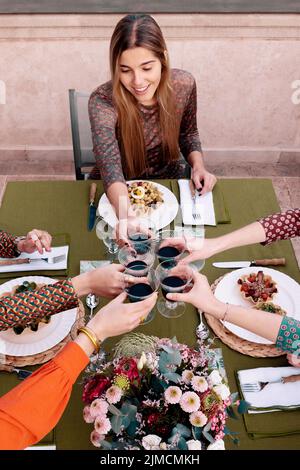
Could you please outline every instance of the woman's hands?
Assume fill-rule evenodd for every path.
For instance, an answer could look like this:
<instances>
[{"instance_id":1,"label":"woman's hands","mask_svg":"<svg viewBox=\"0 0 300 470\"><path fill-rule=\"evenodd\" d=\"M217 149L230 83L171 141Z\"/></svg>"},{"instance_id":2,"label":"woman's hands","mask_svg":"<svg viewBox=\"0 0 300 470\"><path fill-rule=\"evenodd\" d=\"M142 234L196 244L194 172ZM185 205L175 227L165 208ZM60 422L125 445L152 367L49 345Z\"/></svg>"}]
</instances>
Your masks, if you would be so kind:
<instances>
[{"instance_id":1,"label":"woman's hands","mask_svg":"<svg viewBox=\"0 0 300 470\"><path fill-rule=\"evenodd\" d=\"M200 310L210 314L216 318L223 318L226 308L226 304L219 301L215 298L212 292L206 276L202 275L198 272L194 272L193 278L194 284L192 288L189 292L183 293L167 293L167 299L175 301L181 301L185 302L190 303Z\"/></svg>"},{"instance_id":2,"label":"woman's hands","mask_svg":"<svg viewBox=\"0 0 300 470\"><path fill-rule=\"evenodd\" d=\"M191 178L193 181L196 188L199 192L200 195L203 195L208 192L212 190L215 185L217 181L217 178L212 174L206 170L205 169L203 165L198 165L196 164L192 166L191 174Z\"/></svg>"},{"instance_id":3,"label":"woman's hands","mask_svg":"<svg viewBox=\"0 0 300 470\"><path fill-rule=\"evenodd\" d=\"M112 298L117 296L124 290L125 284L125 276L123 272L125 268L121 265L117 264L110 264L110 265L92 270L88 272L75 277L71 280L76 293L79 297L91 293L108 298ZM138 278L126 274L126 283L134 283L138 282Z\"/></svg>"},{"instance_id":4,"label":"woman's hands","mask_svg":"<svg viewBox=\"0 0 300 470\"><path fill-rule=\"evenodd\" d=\"M157 299L157 292L153 293L150 297L142 301L134 303L124 303L127 295L123 292L99 311L89 322L87 326L91 328L96 334L99 339L103 340L108 337L115 336L131 331L139 325L153 308Z\"/></svg>"},{"instance_id":5,"label":"woman's hands","mask_svg":"<svg viewBox=\"0 0 300 470\"><path fill-rule=\"evenodd\" d=\"M20 252L32 253L37 250L42 255L44 248L48 253L51 249L52 236L46 231L41 230L37 229L34 229L27 233L25 238L17 243L17 247Z\"/></svg>"}]
</instances>

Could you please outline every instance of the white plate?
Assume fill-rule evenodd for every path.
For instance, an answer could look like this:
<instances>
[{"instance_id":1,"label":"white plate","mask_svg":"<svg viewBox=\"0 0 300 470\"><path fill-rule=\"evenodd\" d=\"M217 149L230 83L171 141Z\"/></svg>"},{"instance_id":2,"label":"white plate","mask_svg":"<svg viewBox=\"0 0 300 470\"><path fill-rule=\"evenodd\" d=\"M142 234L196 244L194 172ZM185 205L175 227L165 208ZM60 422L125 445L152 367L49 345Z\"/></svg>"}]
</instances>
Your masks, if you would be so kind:
<instances>
[{"instance_id":1,"label":"white plate","mask_svg":"<svg viewBox=\"0 0 300 470\"><path fill-rule=\"evenodd\" d=\"M174 220L177 214L179 205L177 199L174 195L169 189L162 185L155 182L156 183L151 182L162 192L164 202L156 209L152 210L150 214L146 214L143 218L147 218L153 222L157 230L167 226ZM115 212L108 199L105 193L101 197L99 201L98 208L98 213L111 227L115 227L117 222L117 218ZM145 180L133 180L128 183L138 182L142 182Z\"/></svg>"},{"instance_id":2,"label":"white plate","mask_svg":"<svg viewBox=\"0 0 300 470\"><path fill-rule=\"evenodd\" d=\"M238 269L227 274L218 284L215 291L215 295L221 302L228 302L235 305L240 305L244 307L253 307L255 304L244 299L241 294L237 282L240 276L245 275L263 270L264 273L270 275L275 282L277 282L278 293L276 293L272 299L273 303L278 305L284 309L287 313L287 315L300 320L300 312L299 308L300 302L300 285L293 279L287 275L273 269L267 268L259 268L247 267L249 268ZM228 330L235 334L235 335L252 342L266 344L273 344L272 342L245 329L225 321L224 324Z\"/></svg>"},{"instance_id":3,"label":"white plate","mask_svg":"<svg viewBox=\"0 0 300 470\"><path fill-rule=\"evenodd\" d=\"M64 339L70 331L76 319L77 312L77 308L74 308L51 316L51 321L47 324L41 323L36 332L31 331L30 328L26 328L20 335L16 335L12 329L6 330L0 332L0 354L16 356L24 356L37 354L50 349ZM35 276L22 277L6 282L0 286L0 295L6 292L10 292L14 286L22 284L24 281L33 282L40 284L53 284L58 281L49 277Z\"/></svg>"}]
</instances>

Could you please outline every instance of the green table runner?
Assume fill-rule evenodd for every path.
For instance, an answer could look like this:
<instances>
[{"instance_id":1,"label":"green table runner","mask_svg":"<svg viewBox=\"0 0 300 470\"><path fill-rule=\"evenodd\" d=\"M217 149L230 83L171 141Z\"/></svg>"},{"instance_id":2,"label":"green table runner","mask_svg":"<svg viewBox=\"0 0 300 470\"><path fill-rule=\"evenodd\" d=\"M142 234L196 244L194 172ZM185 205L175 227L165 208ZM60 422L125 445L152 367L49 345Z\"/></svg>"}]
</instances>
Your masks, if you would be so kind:
<instances>
[{"instance_id":1,"label":"green table runner","mask_svg":"<svg viewBox=\"0 0 300 470\"><path fill-rule=\"evenodd\" d=\"M46 229L51 233L69 233L71 238L71 253L69 275L79 274L79 260L88 260L105 259L105 246L97 239L95 232L87 232L88 204L90 182L50 181L52 182L16 182L8 184L0 211L1 227L17 234L26 232L34 227ZM206 237L212 237L227 233L259 218L275 212L279 209L271 181L266 179L227 179L218 182L224 196L231 220L230 224L220 224L215 227L206 227ZM233 249L206 261L203 273L207 275L210 282L230 271L214 268L211 263L217 261L279 257L285 256L287 262L286 266L278 268L299 282L300 277L295 256L290 241L281 241L275 244L265 247L258 245ZM55 431L55 441L58 449L94 449L88 438L93 426L85 424L82 418L82 386L79 379L73 390L69 404ZM137 331L162 337L176 337L181 342L196 345L195 329L198 323L198 314L194 308L187 304L185 314L180 318L172 320L164 318L157 313L155 319L149 324L139 327ZM300 435L281 436L276 438L264 437L254 440L249 438L242 417L237 421L231 420L227 423L231 430L239 433L240 443L239 449L291 449L300 448ZM232 392L237 390L234 374L235 370L257 367L286 365L286 357L257 359L245 356L227 347L220 341L216 339L216 347L222 347L225 365ZM246 417L245 422L249 432L267 434L280 428L278 423L288 414L291 421L300 422L300 411L292 411L287 413L281 412ZM226 439L226 449L237 449L230 439ZM9 376L9 387L18 382L14 376ZM171 190L171 181L164 180L159 182ZM119 338L106 341L109 349ZM0 374L0 383L7 381L7 374ZM102 182L98 181L98 195L103 191Z\"/></svg>"}]
</instances>

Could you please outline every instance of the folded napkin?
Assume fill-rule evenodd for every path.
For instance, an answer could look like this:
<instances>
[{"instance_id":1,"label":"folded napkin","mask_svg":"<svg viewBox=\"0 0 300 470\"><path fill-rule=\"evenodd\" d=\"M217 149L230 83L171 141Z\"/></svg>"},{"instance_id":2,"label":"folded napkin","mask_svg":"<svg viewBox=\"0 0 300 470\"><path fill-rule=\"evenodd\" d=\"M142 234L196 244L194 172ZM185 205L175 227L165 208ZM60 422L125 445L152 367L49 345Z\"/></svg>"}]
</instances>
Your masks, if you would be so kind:
<instances>
[{"instance_id":1,"label":"folded napkin","mask_svg":"<svg viewBox=\"0 0 300 470\"><path fill-rule=\"evenodd\" d=\"M237 371L240 389L245 400L251 404L251 407L248 412L250 413L263 413L281 410L287 410L300 408L300 380L294 382L282 383L270 383L264 387L260 392L247 392L243 390L243 384L259 382L268 382L279 381L282 377L286 377L294 375L300 374L300 368L290 367L265 367L261 368L257 368Z\"/></svg>"},{"instance_id":2,"label":"folded napkin","mask_svg":"<svg viewBox=\"0 0 300 470\"><path fill-rule=\"evenodd\" d=\"M183 223L186 225L210 225L214 226L218 223L229 223L231 222L221 188L220 181L216 184L212 192L207 193L203 196L196 196L196 204L194 205L189 185L189 180L180 179L178 183L180 194L180 201ZM195 211L201 215L201 218L194 219L192 215ZM177 192L175 188L173 184L173 192Z\"/></svg>"},{"instance_id":3,"label":"folded napkin","mask_svg":"<svg viewBox=\"0 0 300 470\"><path fill-rule=\"evenodd\" d=\"M51 271L66 270L67 268L69 245L58 247L53 247L49 252L45 251L41 254L36 251L30 254L24 252L17 258L14 260L30 259L30 262L25 264L16 264L0 265L0 273L9 273L35 271ZM14 261L10 258L6 258L8 259L1 258L1 261L7 261L9 262ZM53 262L49 262L45 259L53 259ZM55 262L55 258L59 259Z\"/></svg>"},{"instance_id":4,"label":"folded napkin","mask_svg":"<svg viewBox=\"0 0 300 470\"><path fill-rule=\"evenodd\" d=\"M80 263L80 274L85 273L97 268L106 266L112 263L111 262L110 260L97 260L93 261L87 260L81 260Z\"/></svg>"}]
</instances>

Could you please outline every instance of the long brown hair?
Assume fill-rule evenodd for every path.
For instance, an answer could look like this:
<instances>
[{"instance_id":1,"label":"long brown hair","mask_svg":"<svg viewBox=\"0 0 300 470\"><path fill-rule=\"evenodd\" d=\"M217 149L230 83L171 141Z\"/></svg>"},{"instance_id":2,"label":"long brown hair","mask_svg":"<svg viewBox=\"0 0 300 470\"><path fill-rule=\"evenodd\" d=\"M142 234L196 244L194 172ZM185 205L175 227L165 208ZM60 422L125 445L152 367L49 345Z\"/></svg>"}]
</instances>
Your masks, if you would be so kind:
<instances>
[{"instance_id":1,"label":"long brown hair","mask_svg":"<svg viewBox=\"0 0 300 470\"><path fill-rule=\"evenodd\" d=\"M135 98L121 83L119 77L119 60L122 53L130 48L141 47L145 48L152 52L161 62L161 79L155 94L159 110L159 120L162 139L162 164L178 159L179 153L178 143L179 125L176 115L175 102L170 81L170 70L165 41L160 28L154 19L149 15L127 15L118 22L113 33L110 44L110 63L113 87L113 97L118 115L117 125L120 138L120 150L125 159L123 167L126 178L138 177L147 170L146 159L146 153L142 123L140 114Z\"/></svg>"}]
</instances>

